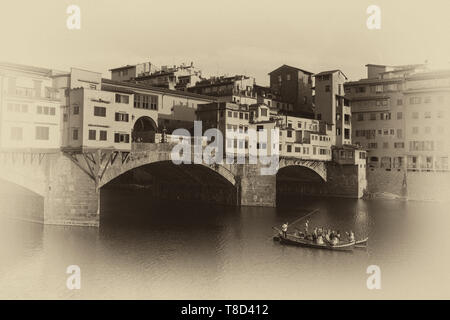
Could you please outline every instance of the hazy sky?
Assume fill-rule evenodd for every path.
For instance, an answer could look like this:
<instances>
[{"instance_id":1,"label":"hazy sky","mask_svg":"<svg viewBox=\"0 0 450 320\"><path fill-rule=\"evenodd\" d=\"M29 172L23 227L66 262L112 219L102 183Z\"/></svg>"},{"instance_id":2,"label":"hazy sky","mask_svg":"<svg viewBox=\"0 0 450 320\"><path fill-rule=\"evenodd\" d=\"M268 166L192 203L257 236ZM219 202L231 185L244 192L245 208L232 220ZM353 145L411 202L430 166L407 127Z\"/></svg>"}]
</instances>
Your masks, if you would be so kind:
<instances>
[{"instance_id":1,"label":"hazy sky","mask_svg":"<svg viewBox=\"0 0 450 320\"><path fill-rule=\"evenodd\" d=\"M398 64L421 63L427 60L434 62L450 62L450 0L431 0L427 1L407 0L380 0L376 1L356 0L305 1L301 0L237 0L220 1L214 0L130 0L126 1L106 0L0 0L0 61L5 61L66 70L72 66L102 72L104 77L109 77L108 68L148 61L158 65L170 65L193 61L206 75L229 74L246 74L256 77L259 84L268 84L267 73L284 63L315 72L340 68L350 79L355 80L365 76L365 63ZM380 5L382 19L381 30L368 30L366 26L367 15L366 10L370 4ZM66 10L71 3L81 7L81 30L69 30L66 26L67 15Z\"/></svg>"}]
</instances>

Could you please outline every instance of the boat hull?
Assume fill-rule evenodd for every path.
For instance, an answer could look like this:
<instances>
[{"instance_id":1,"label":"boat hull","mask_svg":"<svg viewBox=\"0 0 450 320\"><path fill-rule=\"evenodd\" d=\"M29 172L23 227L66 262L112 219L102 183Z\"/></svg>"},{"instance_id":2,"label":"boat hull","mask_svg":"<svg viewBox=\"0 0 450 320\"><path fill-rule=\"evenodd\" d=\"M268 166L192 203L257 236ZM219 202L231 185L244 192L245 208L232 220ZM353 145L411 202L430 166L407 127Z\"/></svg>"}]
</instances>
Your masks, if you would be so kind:
<instances>
[{"instance_id":1,"label":"boat hull","mask_svg":"<svg viewBox=\"0 0 450 320\"><path fill-rule=\"evenodd\" d=\"M280 235L278 238L280 242L284 244L293 245L312 248L328 250L337 251L346 251L348 252L353 251L355 245L355 241L336 245L330 245L325 243L321 244L314 243L313 241L297 237L292 235L288 235L285 237Z\"/></svg>"}]
</instances>

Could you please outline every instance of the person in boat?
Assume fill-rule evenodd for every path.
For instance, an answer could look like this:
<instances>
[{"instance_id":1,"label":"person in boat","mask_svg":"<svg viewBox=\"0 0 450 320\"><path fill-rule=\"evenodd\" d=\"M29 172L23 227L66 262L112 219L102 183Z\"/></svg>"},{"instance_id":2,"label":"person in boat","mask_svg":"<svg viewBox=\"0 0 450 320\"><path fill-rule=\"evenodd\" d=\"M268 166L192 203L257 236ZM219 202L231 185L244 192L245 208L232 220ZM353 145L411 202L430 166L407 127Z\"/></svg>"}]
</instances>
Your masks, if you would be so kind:
<instances>
[{"instance_id":1,"label":"person in boat","mask_svg":"<svg viewBox=\"0 0 450 320\"><path fill-rule=\"evenodd\" d=\"M283 224L282 227L282 233L283 237L287 238L286 237L288 228L288 224L287 222Z\"/></svg>"},{"instance_id":2,"label":"person in boat","mask_svg":"<svg viewBox=\"0 0 450 320\"><path fill-rule=\"evenodd\" d=\"M321 234L317 236L316 243L320 245L323 245L324 243L323 237Z\"/></svg>"},{"instance_id":3,"label":"person in boat","mask_svg":"<svg viewBox=\"0 0 450 320\"><path fill-rule=\"evenodd\" d=\"M324 240L325 238L326 242L330 242L330 233L331 233L330 229L329 229L325 231Z\"/></svg>"},{"instance_id":4,"label":"person in boat","mask_svg":"<svg viewBox=\"0 0 450 320\"><path fill-rule=\"evenodd\" d=\"M305 235L308 235L309 221L310 220L306 220L305 225Z\"/></svg>"},{"instance_id":5,"label":"person in boat","mask_svg":"<svg viewBox=\"0 0 450 320\"><path fill-rule=\"evenodd\" d=\"M317 228L318 227L314 228L312 236L313 237L313 241L316 241L318 236Z\"/></svg>"},{"instance_id":6,"label":"person in boat","mask_svg":"<svg viewBox=\"0 0 450 320\"><path fill-rule=\"evenodd\" d=\"M339 243L339 238L335 236L330 240L330 244L333 246L334 245L338 245Z\"/></svg>"},{"instance_id":7,"label":"person in boat","mask_svg":"<svg viewBox=\"0 0 450 320\"><path fill-rule=\"evenodd\" d=\"M355 237L353 231L352 233L351 229L349 233L347 233L349 241L349 242L353 242L355 241Z\"/></svg>"}]
</instances>

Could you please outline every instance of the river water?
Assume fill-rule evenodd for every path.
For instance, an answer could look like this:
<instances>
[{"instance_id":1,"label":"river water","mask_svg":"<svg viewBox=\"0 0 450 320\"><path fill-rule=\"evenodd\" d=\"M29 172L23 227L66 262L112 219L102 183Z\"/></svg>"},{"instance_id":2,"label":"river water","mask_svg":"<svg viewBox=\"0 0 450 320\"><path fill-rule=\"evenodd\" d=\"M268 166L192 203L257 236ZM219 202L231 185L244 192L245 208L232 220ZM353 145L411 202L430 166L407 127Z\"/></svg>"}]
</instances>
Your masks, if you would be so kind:
<instances>
[{"instance_id":1,"label":"river water","mask_svg":"<svg viewBox=\"0 0 450 320\"><path fill-rule=\"evenodd\" d=\"M169 203L150 199L145 190L137 191L111 189L102 191L101 228L49 226L4 218L0 219L0 299L35 298L77 299L81 298L184 299L232 299L375 298L450 298L450 245L448 204L425 202L406 202L391 200L364 200L321 198L299 198L297 203L277 208L260 208L252 207L234 208L208 205ZM369 236L368 248L348 253L284 246L272 240L272 227L287 221L293 221L315 209L320 211L309 217L311 227L318 226L330 227L344 231L352 229L358 238ZM66 268L70 265L79 265L81 272L81 290L69 290L66 286ZM378 265L381 271L381 290L369 290L365 284L369 275L365 272L369 265Z\"/></svg>"}]
</instances>

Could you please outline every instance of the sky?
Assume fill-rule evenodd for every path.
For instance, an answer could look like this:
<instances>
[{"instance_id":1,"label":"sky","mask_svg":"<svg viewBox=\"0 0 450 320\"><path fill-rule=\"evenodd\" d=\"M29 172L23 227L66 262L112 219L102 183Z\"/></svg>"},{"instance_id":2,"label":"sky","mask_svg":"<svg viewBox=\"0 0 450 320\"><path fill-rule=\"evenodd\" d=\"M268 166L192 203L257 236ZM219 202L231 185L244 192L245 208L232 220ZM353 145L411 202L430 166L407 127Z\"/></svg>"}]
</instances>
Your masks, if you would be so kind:
<instances>
[{"instance_id":1,"label":"sky","mask_svg":"<svg viewBox=\"0 0 450 320\"><path fill-rule=\"evenodd\" d=\"M159 66L193 62L206 75L223 75L244 74L255 77L258 83L264 85L268 84L268 73L283 64L295 66L315 73L333 69L341 69L351 81L365 77L367 63L393 65L429 62L437 66L450 67L450 44L448 40L450 31L450 0L419 1L415 0L380 0L376 1L356 0L317 0L313 1L293 0L229 0L225 1L211 0L121 0L0 0L0 61L18 63L69 71L72 66L103 73L103 77L110 77L109 68L149 61ZM69 30L66 25L68 5L78 5L81 11L81 30ZM378 5L381 10L381 30L369 30L365 24L369 16L366 11L370 5Z\"/></svg>"}]
</instances>

